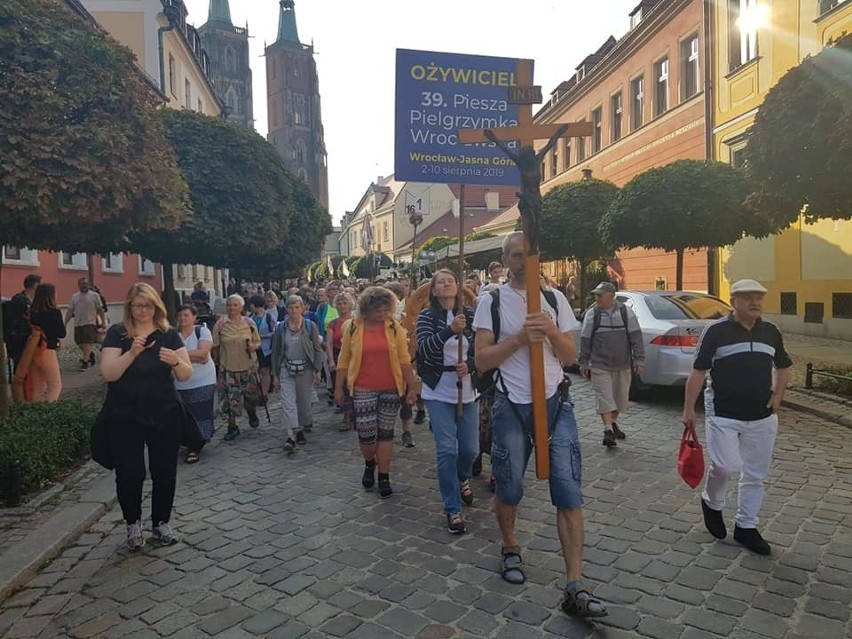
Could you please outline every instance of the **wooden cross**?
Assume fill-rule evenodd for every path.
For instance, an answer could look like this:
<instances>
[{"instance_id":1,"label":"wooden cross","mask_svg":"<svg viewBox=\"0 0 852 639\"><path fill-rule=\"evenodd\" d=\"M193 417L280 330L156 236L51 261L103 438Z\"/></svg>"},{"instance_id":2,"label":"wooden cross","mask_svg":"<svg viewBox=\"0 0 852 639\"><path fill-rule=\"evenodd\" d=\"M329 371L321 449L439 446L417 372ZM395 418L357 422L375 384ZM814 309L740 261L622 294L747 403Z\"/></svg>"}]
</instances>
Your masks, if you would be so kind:
<instances>
[{"instance_id":1,"label":"wooden cross","mask_svg":"<svg viewBox=\"0 0 852 639\"><path fill-rule=\"evenodd\" d=\"M526 254L525 271L527 298L527 313L541 313L541 296L531 293L540 290L540 267L539 244L541 221L541 160L560 137L587 137L593 134L592 122L534 125L532 104L540 101L540 91L532 85L532 60L518 60L516 71L517 86L509 88L510 102L518 103L518 126L489 129L461 129L458 133L459 142L465 144L491 141L496 143L506 155L515 162L521 174L521 190L518 194ZM538 479L548 479L550 474L546 393L545 389L543 344L529 345L536 470ZM537 154L533 146L537 139L548 139L547 143ZM511 149L506 142L518 140L519 150Z\"/></svg>"}]
</instances>

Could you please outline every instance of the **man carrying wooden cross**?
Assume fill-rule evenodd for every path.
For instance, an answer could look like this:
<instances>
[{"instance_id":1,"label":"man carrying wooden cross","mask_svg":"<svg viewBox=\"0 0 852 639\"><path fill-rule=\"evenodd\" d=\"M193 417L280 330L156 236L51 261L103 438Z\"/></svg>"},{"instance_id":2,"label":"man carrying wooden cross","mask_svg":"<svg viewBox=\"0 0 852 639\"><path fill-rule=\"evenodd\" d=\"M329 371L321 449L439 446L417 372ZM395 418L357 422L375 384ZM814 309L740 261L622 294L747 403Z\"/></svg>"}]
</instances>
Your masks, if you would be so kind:
<instances>
[{"instance_id":1,"label":"man carrying wooden cross","mask_svg":"<svg viewBox=\"0 0 852 639\"><path fill-rule=\"evenodd\" d=\"M603 605L581 586L583 547L583 523L581 485L581 457L577 426L571 402L563 402L559 387L563 378L562 365L570 365L576 360L577 350L571 331L579 326L564 295L557 291L533 291L541 297L541 313L527 314L526 258L523 233L515 232L505 237L503 244L503 263L510 272L510 282L482 297L474 318L476 368L481 371L499 368L492 418L493 441L491 455L492 473L495 478L495 511L502 538L502 578L510 583L522 584L525 579L520 548L515 533L516 511L523 495L523 477L533 448L530 344L543 345L549 434L550 484L551 499L557 510L557 529L564 556L567 578L562 609L570 615L600 617L608 614ZM498 305L497 313L492 317L492 305Z\"/></svg>"}]
</instances>

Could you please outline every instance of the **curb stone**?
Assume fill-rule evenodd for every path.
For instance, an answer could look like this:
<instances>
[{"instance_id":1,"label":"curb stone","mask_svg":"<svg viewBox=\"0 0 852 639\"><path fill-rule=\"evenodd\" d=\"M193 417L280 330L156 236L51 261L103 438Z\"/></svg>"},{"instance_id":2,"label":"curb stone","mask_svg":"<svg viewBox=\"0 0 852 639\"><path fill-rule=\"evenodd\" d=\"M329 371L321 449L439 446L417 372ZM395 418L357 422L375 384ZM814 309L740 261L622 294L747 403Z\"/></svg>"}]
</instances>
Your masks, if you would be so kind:
<instances>
[{"instance_id":1,"label":"curb stone","mask_svg":"<svg viewBox=\"0 0 852 639\"><path fill-rule=\"evenodd\" d=\"M836 413L832 411L825 410L796 401L792 401L786 398L782 401L782 405L793 410L807 413L837 424L852 428L852 417L847 413Z\"/></svg>"},{"instance_id":2,"label":"curb stone","mask_svg":"<svg viewBox=\"0 0 852 639\"><path fill-rule=\"evenodd\" d=\"M0 558L0 603L33 578L42 567L57 556L73 542L115 504L116 500L114 478L112 473L93 482L90 488L73 504L61 508L56 511L25 538L10 548Z\"/></svg>"}]
</instances>

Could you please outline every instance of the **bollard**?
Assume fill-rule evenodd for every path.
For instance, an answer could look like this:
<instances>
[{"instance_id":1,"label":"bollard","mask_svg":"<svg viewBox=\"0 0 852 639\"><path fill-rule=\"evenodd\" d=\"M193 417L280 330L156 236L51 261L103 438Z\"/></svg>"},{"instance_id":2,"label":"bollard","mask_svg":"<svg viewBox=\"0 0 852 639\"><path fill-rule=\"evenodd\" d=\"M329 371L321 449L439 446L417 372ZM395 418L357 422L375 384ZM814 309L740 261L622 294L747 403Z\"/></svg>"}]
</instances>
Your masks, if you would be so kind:
<instances>
[{"instance_id":1,"label":"bollard","mask_svg":"<svg viewBox=\"0 0 852 639\"><path fill-rule=\"evenodd\" d=\"M813 387L813 363L808 362L806 366L806 373L805 388L811 390Z\"/></svg>"}]
</instances>

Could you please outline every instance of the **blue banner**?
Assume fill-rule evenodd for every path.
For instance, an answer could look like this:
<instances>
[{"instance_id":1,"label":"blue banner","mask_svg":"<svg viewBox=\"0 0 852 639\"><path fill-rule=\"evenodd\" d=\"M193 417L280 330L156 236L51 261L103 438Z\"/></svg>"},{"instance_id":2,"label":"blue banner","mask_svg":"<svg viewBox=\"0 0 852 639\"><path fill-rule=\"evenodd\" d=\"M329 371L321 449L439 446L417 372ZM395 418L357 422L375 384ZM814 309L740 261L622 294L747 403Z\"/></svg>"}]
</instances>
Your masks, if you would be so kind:
<instances>
[{"instance_id":1,"label":"blue banner","mask_svg":"<svg viewBox=\"0 0 852 639\"><path fill-rule=\"evenodd\" d=\"M398 49L396 62L395 179L404 181L493 185L519 185L520 177L514 163L493 143L459 144L457 134L459 129L488 129L518 126L518 106L507 103L508 87L514 86L518 59Z\"/></svg>"}]
</instances>

